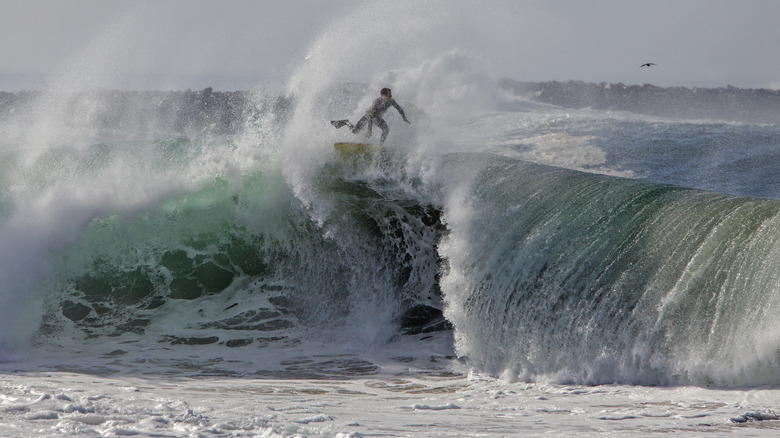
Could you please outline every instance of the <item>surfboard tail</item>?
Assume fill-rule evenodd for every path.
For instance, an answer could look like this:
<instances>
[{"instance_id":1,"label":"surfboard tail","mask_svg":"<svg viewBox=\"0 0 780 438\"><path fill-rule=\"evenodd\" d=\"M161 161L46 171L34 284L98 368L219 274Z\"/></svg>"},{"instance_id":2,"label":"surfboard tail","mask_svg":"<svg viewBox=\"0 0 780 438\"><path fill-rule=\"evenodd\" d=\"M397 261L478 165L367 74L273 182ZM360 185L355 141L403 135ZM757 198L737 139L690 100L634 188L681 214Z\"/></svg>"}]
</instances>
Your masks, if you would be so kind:
<instances>
[{"instance_id":1,"label":"surfboard tail","mask_svg":"<svg viewBox=\"0 0 780 438\"><path fill-rule=\"evenodd\" d=\"M345 125L349 127L349 128L353 128L353 125L346 119L342 119L344 120L335 120L331 121L331 123L336 129L340 128Z\"/></svg>"}]
</instances>

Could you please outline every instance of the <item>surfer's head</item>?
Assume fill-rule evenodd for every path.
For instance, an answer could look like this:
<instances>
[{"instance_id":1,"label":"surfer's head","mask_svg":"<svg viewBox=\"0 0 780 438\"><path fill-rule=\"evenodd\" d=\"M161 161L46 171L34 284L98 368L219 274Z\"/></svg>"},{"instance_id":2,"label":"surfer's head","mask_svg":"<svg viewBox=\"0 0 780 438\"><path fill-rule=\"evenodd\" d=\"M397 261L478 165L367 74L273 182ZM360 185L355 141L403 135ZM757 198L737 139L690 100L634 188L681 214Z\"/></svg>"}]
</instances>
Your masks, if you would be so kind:
<instances>
[{"instance_id":1,"label":"surfer's head","mask_svg":"<svg viewBox=\"0 0 780 438\"><path fill-rule=\"evenodd\" d=\"M388 98L392 97L391 89L388 88L384 88L380 91L380 95Z\"/></svg>"}]
</instances>

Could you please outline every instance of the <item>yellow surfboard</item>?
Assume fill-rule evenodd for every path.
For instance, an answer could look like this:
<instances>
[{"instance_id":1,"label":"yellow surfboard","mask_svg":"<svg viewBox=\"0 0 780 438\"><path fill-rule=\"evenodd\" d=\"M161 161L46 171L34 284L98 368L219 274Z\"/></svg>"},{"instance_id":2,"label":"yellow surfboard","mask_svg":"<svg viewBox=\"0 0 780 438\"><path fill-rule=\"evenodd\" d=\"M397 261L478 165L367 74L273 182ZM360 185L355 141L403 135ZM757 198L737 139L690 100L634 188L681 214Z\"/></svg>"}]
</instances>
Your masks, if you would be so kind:
<instances>
[{"instance_id":1,"label":"yellow surfboard","mask_svg":"<svg viewBox=\"0 0 780 438\"><path fill-rule=\"evenodd\" d=\"M365 155L371 155L374 150L372 144L360 143L344 142L334 143L335 150L340 154L344 156Z\"/></svg>"}]
</instances>

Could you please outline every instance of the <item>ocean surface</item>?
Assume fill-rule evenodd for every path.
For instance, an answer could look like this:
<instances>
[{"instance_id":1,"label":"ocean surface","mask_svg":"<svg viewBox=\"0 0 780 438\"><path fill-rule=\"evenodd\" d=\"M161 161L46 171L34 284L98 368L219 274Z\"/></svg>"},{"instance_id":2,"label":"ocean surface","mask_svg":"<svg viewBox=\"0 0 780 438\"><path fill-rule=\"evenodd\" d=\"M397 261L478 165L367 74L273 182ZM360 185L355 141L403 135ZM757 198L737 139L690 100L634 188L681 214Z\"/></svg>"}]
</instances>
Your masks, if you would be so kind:
<instances>
[{"instance_id":1,"label":"ocean surface","mask_svg":"<svg viewBox=\"0 0 780 438\"><path fill-rule=\"evenodd\" d=\"M607 435L711 435L774 436L780 427L780 211L780 125L740 120L668 117L588 107L566 109L499 86L472 56L454 49L362 84L341 83L316 64L303 66L283 90L251 89L240 112L209 89L187 94L161 123L149 123L148 111L114 93L44 93L4 101L0 121L0 436L250 436L283 437ZM369 155L337 155L333 142L366 140L330 126L329 120L359 117L383 86L390 86L412 124L406 125L392 107L386 115L391 131L387 143ZM159 108L168 100L152 90L141 99Z\"/></svg>"}]
</instances>

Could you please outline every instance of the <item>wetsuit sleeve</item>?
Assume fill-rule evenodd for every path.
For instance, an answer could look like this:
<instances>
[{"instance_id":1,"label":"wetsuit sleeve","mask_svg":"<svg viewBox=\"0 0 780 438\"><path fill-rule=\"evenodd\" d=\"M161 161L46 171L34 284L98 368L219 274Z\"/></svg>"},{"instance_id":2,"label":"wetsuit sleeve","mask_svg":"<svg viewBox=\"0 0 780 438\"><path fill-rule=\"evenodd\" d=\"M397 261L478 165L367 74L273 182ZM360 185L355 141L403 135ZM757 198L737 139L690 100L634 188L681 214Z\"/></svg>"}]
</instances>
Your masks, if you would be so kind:
<instances>
[{"instance_id":1,"label":"wetsuit sleeve","mask_svg":"<svg viewBox=\"0 0 780 438\"><path fill-rule=\"evenodd\" d=\"M402 116L403 117L405 118L405 114L403 110L397 102L393 99L392 100L392 104Z\"/></svg>"}]
</instances>

